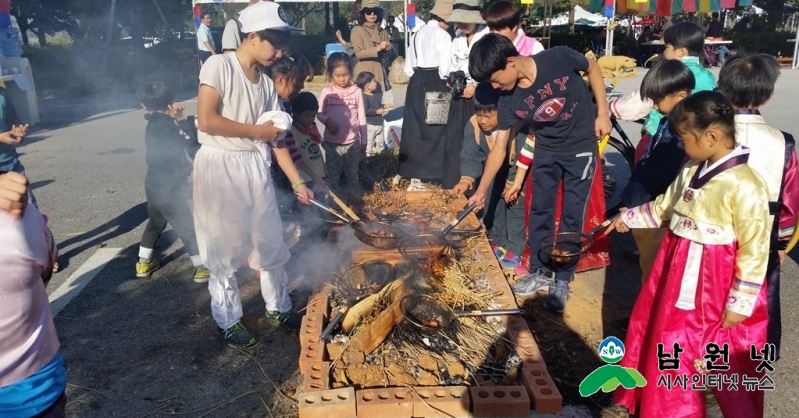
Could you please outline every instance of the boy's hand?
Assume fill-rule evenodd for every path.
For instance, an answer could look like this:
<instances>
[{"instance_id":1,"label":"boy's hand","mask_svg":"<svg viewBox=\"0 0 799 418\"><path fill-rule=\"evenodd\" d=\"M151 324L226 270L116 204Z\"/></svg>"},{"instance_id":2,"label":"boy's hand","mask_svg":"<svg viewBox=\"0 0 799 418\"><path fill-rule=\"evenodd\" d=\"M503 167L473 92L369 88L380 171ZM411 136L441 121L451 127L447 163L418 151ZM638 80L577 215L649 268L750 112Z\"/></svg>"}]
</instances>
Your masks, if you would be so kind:
<instances>
[{"instance_id":1,"label":"boy's hand","mask_svg":"<svg viewBox=\"0 0 799 418\"><path fill-rule=\"evenodd\" d=\"M595 133L598 139L600 140L610 133L612 128L611 122L609 117L605 116L598 116L595 122Z\"/></svg>"},{"instance_id":2,"label":"boy's hand","mask_svg":"<svg viewBox=\"0 0 799 418\"><path fill-rule=\"evenodd\" d=\"M330 119L327 119L324 125L325 125L326 129L330 130L331 134L335 135L339 133L339 128L338 124L334 121Z\"/></svg>"},{"instance_id":3,"label":"boy's hand","mask_svg":"<svg viewBox=\"0 0 799 418\"><path fill-rule=\"evenodd\" d=\"M24 176L15 172L10 172L0 175L0 210L4 210L10 213L13 218L21 219L24 214L25 207L27 206L29 183L28 179Z\"/></svg>"},{"instance_id":4,"label":"boy's hand","mask_svg":"<svg viewBox=\"0 0 799 418\"><path fill-rule=\"evenodd\" d=\"M304 184L299 184L294 191L297 196L298 202L305 204L310 204L310 199L314 197L313 192Z\"/></svg>"},{"instance_id":5,"label":"boy's hand","mask_svg":"<svg viewBox=\"0 0 799 418\"><path fill-rule=\"evenodd\" d=\"M276 127L275 126L273 121L270 120L260 125L256 125L256 137L265 141L272 141L277 138L278 134L285 132L285 131Z\"/></svg>"},{"instance_id":6,"label":"boy's hand","mask_svg":"<svg viewBox=\"0 0 799 418\"><path fill-rule=\"evenodd\" d=\"M21 143L23 138L27 133L28 125L16 125L12 126L11 130L6 132L0 133L0 142L12 145L15 145Z\"/></svg>"},{"instance_id":7,"label":"boy's hand","mask_svg":"<svg viewBox=\"0 0 799 418\"><path fill-rule=\"evenodd\" d=\"M378 115L380 115L384 114L384 111L386 111L382 108L378 109L374 112Z\"/></svg>"},{"instance_id":8,"label":"boy's hand","mask_svg":"<svg viewBox=\"0 0 799 418\"><path fill-rule=\"evenodd\" d=\"M521 185L519 184L513 183L505 192L504 196L506 203L510 204L514 204L517 200L521 189Z\"/></svg>"},{"instance_id":9,"label":"boy's hand","mask_svg":"<svg viewBox=\"0 0 799 418\"><path fill-rule=\"evenodd\" d=\"M461 97L464 98L468 99L473 97L476 89L474 85L467 85L464 89L464 90Z\"/></svg>"},{"instance_id":10,"label":"boy's hand","mask_svg":"<svg viewBox=\"0 0 799 418\"><path fill-rule=\"evenodd\" d=\"M474 211L478 211L485 206L486 192L478 188L472 196L468 201L468 205L475 204Z\"/></svg>"},{"instance_id":11,"label":"boy's hand","mask_svg":"<svg viewBox=\"0 0 799 418\"><path fill-rule=\"evenodd\" d=\"M389 110L393 108L393 105L389 103L387 103L383 105L383 109Z\"/></svg>"},{"instance_id":12,"label":"boy's hand","mask_svg":"<svg viewBox=\"0 0 799 418\"><path fill-rule=\"evenodd\" d=\"M186 119L183 113L185 109L183 105L177 103L173 103L168 106L167 110L167 114L174 119L180 121Z\"/></svg>"},{"instance_id":13,"label":"boy's hand","mask_svg":"<svg viewBox=\"0 0 799 418\"><path fill-rule=\"evenodd\" d=\"M620 216L610 224L605 231L603 235L607 235L614 230L618 231L620 233L624 233L629 232L629 228L624 222Z\"/></svg>"},{"instance_id":14,"label":"boy's hand","mask_svg":"<svg viewBox=\"0 0 799 418\"><path fill-rule=\"evenodd\" d=\"M452 192L459 195L463 195L465 192L469 190L470 186L467 182L463 181L461 181L453 187Z\"/></svg>"},{"instance_id":15,"label":"boy's hand","mask_svg":"<svg viewBox=\"0 0 799 418\"><path fill-rule=\"evenodd\" d=\"M747 317L738 313L732 311L726 308L723 313L722 319L722 323L721 327L724 329L730 328L744 321Z\"/></svg>"}]
</instances>

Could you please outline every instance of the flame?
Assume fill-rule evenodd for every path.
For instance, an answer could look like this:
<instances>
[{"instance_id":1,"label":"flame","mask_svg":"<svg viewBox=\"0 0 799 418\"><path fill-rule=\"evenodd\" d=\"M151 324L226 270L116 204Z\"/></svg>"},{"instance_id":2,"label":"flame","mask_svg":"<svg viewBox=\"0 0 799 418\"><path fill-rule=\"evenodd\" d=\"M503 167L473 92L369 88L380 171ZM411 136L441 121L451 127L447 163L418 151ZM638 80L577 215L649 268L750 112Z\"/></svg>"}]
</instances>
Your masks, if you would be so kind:
<instances>
[{"instance_id":1,"label":"flame","mask_svg":"<svg viewBox=\"0 0 799 418\"><path fill-rule=\"evenodd\" d=\"M454 257L454 249L450 246L446 246L442 251L433 256L428 259L426 269L432 273L434 277L444 277L448 268L452 265Z\"/></svg>"}]
</instances>

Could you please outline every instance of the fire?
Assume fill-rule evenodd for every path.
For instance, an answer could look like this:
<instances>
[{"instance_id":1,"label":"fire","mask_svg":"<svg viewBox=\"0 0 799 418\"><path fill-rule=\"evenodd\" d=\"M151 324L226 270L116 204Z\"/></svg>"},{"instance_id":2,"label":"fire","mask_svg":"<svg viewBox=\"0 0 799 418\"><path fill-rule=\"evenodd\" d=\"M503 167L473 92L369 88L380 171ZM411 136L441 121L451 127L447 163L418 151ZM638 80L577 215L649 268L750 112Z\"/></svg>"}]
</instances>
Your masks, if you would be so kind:
<instances>
[{"instance_id":1,"label":"fire","mask_svg":"<svg viewBox=\"0 0 799 418\"><path fill-rule=\"evenodd\" d=\"M451 266L454 258L454 249L450 246L446 246L442 251L433 256L428 259L426 267L435 277L442 277L446 274L446 270Z\"/></svg>"}]
</instances>

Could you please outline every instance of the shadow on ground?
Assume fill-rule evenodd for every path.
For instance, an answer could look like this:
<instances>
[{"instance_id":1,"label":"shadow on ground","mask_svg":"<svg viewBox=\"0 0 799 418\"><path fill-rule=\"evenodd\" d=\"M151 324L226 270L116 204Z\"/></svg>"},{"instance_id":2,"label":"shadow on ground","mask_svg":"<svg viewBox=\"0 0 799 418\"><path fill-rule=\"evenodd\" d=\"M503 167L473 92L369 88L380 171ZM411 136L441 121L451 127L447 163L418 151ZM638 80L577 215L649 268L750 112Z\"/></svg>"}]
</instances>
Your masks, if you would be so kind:
<instances>
[{"instance_id":1,"label":"shadow on ground","mask_svg":"<svg viewBox=\"0 0 799 418\"><path fill-rule=\"evenodd\" d=\"M228 347L215 335L215 324L210 314L207 285L194 283L191 263L181 251L166 258L162 267L149 279L135 279L132 274L138 246L130 246L104 268L104 274L95 280L55 318L68 373L68 415L86 417L182 415L197 417L261 416L293 414L297 406L277 390L294 387L301 382L297 372L299 345L297 335L265 324L263 319L264 309L258 281L247 268L238 275L245 314L243 324L262 338L260 344L248 352L238 351ZM294 306L302 306L305 302L297 299Z\"/></svg>"},{"instance_id":2,"label":"shadow on ground","mask_svg":"<svg viewBox=\"0 0 799 418\"><path fill-rule=\"evenodd\" d=\"M579 393L579 385L586 376L605 363L599 357L597 351L602 339L613 335L624 341L625 333L620 326L629 317L640 286L638 265L624 258L624 253L632 250L635 246L630 236L613 233L611 237L610 249L611 263L607 268L579 273L571 286L571 296L564 314L557 314L542 308L546 293L542 293L531 298L517 300L527 313L528 322L535 335L548 369L563 397L565 405L581 405L587 407L596 417L611 404L611 395L601 391L585 399Z\"/></svg>"}]
</instances>

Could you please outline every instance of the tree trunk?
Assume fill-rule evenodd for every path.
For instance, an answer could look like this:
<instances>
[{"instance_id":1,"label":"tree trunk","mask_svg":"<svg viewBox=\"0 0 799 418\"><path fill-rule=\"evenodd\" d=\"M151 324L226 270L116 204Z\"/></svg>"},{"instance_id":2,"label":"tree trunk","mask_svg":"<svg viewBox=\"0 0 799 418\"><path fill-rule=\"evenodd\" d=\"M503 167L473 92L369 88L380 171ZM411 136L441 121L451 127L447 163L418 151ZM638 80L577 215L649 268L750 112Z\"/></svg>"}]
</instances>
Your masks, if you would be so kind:
<instances>
[{"instance_id":1,"label":"tree trunk","mask_svg":"<svg viewBox=\"0 0 799 418\"><path fill-rule=\"evenodd\" d=\"M139 2L127 2L129 10L130 22L130 35L135 49L144 50L143 30L140 10L136 9L142 4Z\"/></svg>"},{"instance_id":2,"label":"tree trunk","mask_svg":"<svg viewBox=\"0 0 799 418\"><path fill-rule=\"evenodd\" d=\"M339 23L341 19L339 3L338 2L334 2L332 6L333 23L334 27L334 28L338 28Z\"/></svg>"},{"instance_id":3,"label":"tree trunk","mask_svg":"<svg viewBox=\"0 0 799 418\"><path fill-rule=\"evenodd\" d=\"M35 30L32 28L28 28L33 34L37 36L39 43L40 47L47 47L46 34L43 30L38 28Z\"/></svg>"},{"instance_id":4,"label":"tree trunk","mask_svg":"<svg viewBox=\"0 0 799 418\"><path fill-rule=\"evenodd\" d=\"M20 15L13 13L15 17L19 27L23 44L27 46L29 45L29 40L27 32L29 27L27 17L24 15Z\"/></svg>"},{"instance_id":5,"label":"tree trunk","mask_svg":"<svg viewBox=\"0 0 799 418\"><path fill-rule=\"evenodd\" d=\"M570 4L569 17L569 33L574 35L575 31L575 8L577 5L577 0L569 0Z\"/></svg>"},{"instance_id":6,"label":"tree trunk","mask_svg":"<svg viewBox=\"0 0 799 418\"><path fill-rule=\"evenodd\" d=\"M333 33L331 21L331 15L330 4L329 2L325 2L324 6L325 16L325 34L330 37Z\"/></svg>"}]
</instances>

